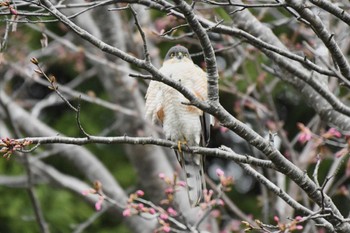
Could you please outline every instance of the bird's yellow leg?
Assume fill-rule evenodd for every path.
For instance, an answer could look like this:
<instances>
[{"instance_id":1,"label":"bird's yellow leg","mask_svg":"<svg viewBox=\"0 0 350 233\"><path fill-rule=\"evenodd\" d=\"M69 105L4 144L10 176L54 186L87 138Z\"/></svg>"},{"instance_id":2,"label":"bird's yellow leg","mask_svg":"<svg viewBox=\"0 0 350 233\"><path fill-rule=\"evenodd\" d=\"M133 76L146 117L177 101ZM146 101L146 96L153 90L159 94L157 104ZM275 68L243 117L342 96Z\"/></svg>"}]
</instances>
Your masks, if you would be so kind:
<instances>
[{"instance_id":1,"label":"bird's yellow leg","mask_svg":"<svg viewBox=\"0 0 350 233\"><path fill-rule=\"evenodd\" d=\"M181 145L184 144L182 145L187 145L187 141L185 139L184 141L178 140L177 145L178 143L178 148L179 152L182 152Z\"/></svg>"}]
</instances>

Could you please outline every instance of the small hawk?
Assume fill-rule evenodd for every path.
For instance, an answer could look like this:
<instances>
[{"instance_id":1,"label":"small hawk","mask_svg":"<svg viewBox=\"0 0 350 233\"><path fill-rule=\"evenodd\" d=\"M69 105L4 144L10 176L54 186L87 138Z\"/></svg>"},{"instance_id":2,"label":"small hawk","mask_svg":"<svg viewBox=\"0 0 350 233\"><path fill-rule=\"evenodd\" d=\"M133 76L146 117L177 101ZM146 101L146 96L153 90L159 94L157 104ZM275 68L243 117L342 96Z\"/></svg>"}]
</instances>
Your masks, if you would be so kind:
<instances>
[{"instance_id":1,"label":"small hawk","mask_svg":"<svg viewBox=\"0 0 350 233\"><path fill-rule=\"evenodd\" d=\"M192 146L206 146L209 139L210 117L211 116L194 106L190 105L188 100L179 92L173 88L157 81L151 81L146 94L146 117L152 120L152 123L161 122L166 138L179 144L179 151L174 151L177 155L178 160L186 175L187 188L189 199L191 206L196 206L200 202L203 195L203 189L205 189L205 183L203 169L203 156L199 154L193 154L181 151L181 144ZM173 47L167 52L163 65L159 71L166 76L180 83L194 94L199 100L207 100L207 78L206 74L203 70L193 63L188 50L182 46L178 45Z\"/></svg>"}]
</instances>

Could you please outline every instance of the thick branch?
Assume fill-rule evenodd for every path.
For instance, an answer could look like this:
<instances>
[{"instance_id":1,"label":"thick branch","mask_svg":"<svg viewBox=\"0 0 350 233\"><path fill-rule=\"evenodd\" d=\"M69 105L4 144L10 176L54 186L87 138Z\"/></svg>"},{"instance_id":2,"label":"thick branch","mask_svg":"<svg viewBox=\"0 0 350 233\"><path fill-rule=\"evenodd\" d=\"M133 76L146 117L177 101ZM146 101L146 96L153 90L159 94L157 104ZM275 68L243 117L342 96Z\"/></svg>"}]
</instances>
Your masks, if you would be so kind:
<instances>
[{"instance_id":1,"label":"thick branch","mask_svg":"<svg viewBox=\"0 0 350 233\"><path fill-rule=\"evenodd\" d=\"M350 26L350 14L345 11L334 4L332 2L324 0L308 0L311 2L315 5L327 11L332 14L338 18L343 21Z\"/></svg>"},{"instance_id":2,"label":"thick branch","mask_svg":"<svg viewBox=\"0 0 350 233\"><path fill-rule=\"evenodd\" d=\"M206 64L208 81L208 100L218 103L219 99L218 85L218 81L219 77L217 67L215 54L208 35L206 31L199 22L190 5L188 5L185 1L181 0L176 0L174 1L177 6L183 13L188 23L196 35L202 47Z\"/></svg>"}]
</instances>

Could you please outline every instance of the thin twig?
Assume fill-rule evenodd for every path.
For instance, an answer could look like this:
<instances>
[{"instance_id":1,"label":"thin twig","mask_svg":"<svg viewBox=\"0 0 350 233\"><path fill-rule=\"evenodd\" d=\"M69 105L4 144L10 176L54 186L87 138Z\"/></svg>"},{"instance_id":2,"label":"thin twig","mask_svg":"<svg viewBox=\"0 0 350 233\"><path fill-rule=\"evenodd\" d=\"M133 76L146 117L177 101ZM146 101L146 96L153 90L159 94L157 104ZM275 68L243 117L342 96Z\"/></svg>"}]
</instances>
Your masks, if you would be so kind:
<instances>
[{"instance_id":1,"label":"thin twig","mask_svg":"<svg viewBox=\"0 0 350 233\"><path fill-rule=\"evenodd\" d=\"M136 198L135 200L139 202L147 205L153 208L159 212L167 212L164 209L159 206L158 206L152 202L148 200L146 200L142 198ZM168 220L170 221L178 227L183 230L190 230L187 226L178 221L174 218L170 216L168 216Z\"/></svg>"},{"instance_id":2,"label":"thin twig","mask_svg":"<svg viewBox=\"0 0 350 233\"><path fill-rule=\"evenodd\" d=\"M268 3L254 4L250 4L236 3L231 1L225 2L218 2L210 0L201 0L201 2L202 2L213 5L222 6L233 6L247 8L265 8L280 7L284 7L287 5L284 3Z\"/></svg>"},{"instance_id":3,"label":"thin twig","mask_svg":"<svg viewBox=\"0 0 350 233\"><path fill-rule=\"evenodd\" d=\"M180 28L189 26L187 23L185 24L181 24L174 27L173 27L167 31L164 32L159 35L163 37L165 36L172 33L173 32Z\"/></svg>"},{"instance_id":4,"label":"thin twig","mask_svg":"<svg viewBox=\"0 0 350 233\"><path fill-rule=\"evenodd\" d=\"M313 178L315 183L319 188L320 186L318 179L318 173L321 161L320 157L321 156L317 155L317 161L313 174Z\"/></svg>"},{"instance_id":5,"label":"thin twig","mask_svg":"<svg viewBox=\"0 0 350 233\"><path fill-rule=\"evenodd\" d=\"M32 63L37 66L38 70L35 70L36 72L37 73L44 76L50 84L49 89L50 89L56 92L59 97L75 112L79 111L66 99L58 89L59 89L58 84L57 86L56 78L53 76L48 76L37 62L33 60L37 58L32 58Z\"/></svg>"},{"instance_id":6,"label":"thin twig","mask_svg":"<svg viewBox=\"0 0 350 233\"><path fill-rule=\"evenodd\" d=\"M143 43L145 58L146 63L150 63L150 55L148 49L145 33L143 31L140 25L137 17L137 13L130 4L129 6L129 10L130 9L133 15L135 22L136 27L137 27L142 39Z\"/></svg>"},{"instance_id":7,"label":"thin twig","mask_svg":"<svg viewBox=\"0 0 350 233\"><path fill-rule=\"evenodd\" d=\"M242 41L238 41L237 43L227 46L217 49L216 49L213 51L217 54L218 53L227 51L236 47L242 44ZM199 53L194 53L190 54L191 57L194 58L192 57L202 56L204 55L203 52L197 52Z\"/></svg>"},{"instance_id":8,"label":"thin twig","mask_svg":"<svg viewBox=\"0 0 350 233\"><path fill-rule=\"evenodd\" d=\"M38 222L40 229L41 232L44 233L50 233L48 226L44 218L44 217L40 203L36 194L33 188L33 183L32 179L33 175L31 170L31 166L28 158L27 156L29 155L23 155L24 161L25 161L25 165L27 176L27 182L28 186L27 191L30 199L33 205L33 207L37 222Z\"/></svg>"},{"instance_id":9,"label":"thin twig","mask_svg":"<svg viewBox=\"0 0 350 233\"><path fill-rule=\"evenodd\" d=\"M154 80L153 76L151 75L136 74L129 74L129 76L135 78L139 78L147 80Z\"/></svg>"},{"instance_id":10,"label":"thin twig","mask_svg":"<svg viewBox=\"0 0 350 233\"><path fill-rule=\"evenodd\" d=\"M80 97L79 95L77 109L76 114L76 118L77 124L80 130L85 136L89 138L90 136L85 130L82 125L80 119L81 104L80 106L81 95Z\"/></svg>"},{"instance_id":11,"label":"thin twig","mask_svg":"<svg viewBox=\"0 0 350 233\"><path fill-rule=\"evenodd\" d=\"M104 208L103 208L99 211L97 211L93 214L85 221L76 226L74 231L72 232L75 233L80 233L82 232L91 225L103 214L110 208L106 207Z\"/></svg>"}]
</instances>

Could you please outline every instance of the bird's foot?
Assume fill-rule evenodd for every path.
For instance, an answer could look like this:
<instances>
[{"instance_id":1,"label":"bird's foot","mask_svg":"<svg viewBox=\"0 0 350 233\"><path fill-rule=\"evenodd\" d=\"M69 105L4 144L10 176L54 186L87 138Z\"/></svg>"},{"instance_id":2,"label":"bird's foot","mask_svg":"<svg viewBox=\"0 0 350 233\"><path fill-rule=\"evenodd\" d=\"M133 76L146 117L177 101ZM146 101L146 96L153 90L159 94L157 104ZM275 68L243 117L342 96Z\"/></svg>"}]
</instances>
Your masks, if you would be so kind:
<instances>
[{"instance_id":1,"label":"bird's foot","mask_svg":"<svg viewBox=\"0 0 350 233\"><path fill-rule=\"evenodd\" d=\"M183 140L185 141L178 140L177 144L179 152L182 152L182 148L181 150L182 144L184 145L187 145L187 141Z\"/></svg>"}]
</instances>

